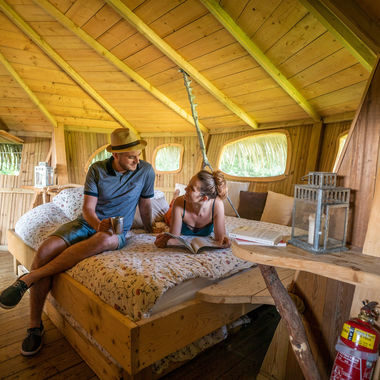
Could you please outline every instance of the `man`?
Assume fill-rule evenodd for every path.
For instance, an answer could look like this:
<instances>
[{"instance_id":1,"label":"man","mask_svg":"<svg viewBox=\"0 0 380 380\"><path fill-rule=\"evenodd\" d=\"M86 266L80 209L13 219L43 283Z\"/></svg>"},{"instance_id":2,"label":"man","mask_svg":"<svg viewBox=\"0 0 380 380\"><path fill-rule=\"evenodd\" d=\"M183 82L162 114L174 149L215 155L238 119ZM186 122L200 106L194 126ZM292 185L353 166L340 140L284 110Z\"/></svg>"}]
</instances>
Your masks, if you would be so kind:
<instances>
[{"instance_id":1,"label":"man","mask_svg":"<svg viewBox=\"0 0 380 380\"><path fill-rule=\"evenodd\" d=\"M138 203L142 220L146 229L151 233L151 204L150 200L154 195L154 186L155 174L151 164L139 159L142 150L146 145L146 141L140 140L129 130L124 127L113 131L111 135L111 143L106 149L113 154L109 159L95 163L89 168L84 187L84 202L81 216L75 220L63 225L44 241L39 248L33 262L30 273L22 276L0 294L0 306L9 309L14 307L18 304L26 290L31 287L30 292L30 327L27 331L27 335L22 344L21 353L26 356L35 355L41 348L44 329L41 319L43 307L48 293L51 287L51 280L53 275L65 271L86 258L108 250L120 249L125 246L126 240L125 236L132 224L136 208ZM122 216L124 220L124 231L120 234L113 233L110 217Z\"/></svg>"}]
</instances>

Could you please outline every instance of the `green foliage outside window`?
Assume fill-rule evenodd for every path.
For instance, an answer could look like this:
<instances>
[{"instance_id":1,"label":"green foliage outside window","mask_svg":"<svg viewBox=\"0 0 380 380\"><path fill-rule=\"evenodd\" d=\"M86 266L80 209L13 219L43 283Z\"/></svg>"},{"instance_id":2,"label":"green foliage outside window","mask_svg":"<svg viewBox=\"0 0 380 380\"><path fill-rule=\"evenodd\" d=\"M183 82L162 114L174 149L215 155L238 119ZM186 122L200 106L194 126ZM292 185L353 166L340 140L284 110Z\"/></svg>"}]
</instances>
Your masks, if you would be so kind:
<instances>
[{"instance_id":1,"label":"green foliage outside window","mask_svg":"<svg viewBox=\"0 0 380 380\"><path fill-rule=\"evenodd\" d=\"M101 161L106 159L112 156L112 153L108 152L105 148L104 150L95 155L90 164L90 165L98 161Z\"/></svg>"},{"instance_id":2,"label":"green foliage outside window","mask_svg":"<svg viewBox=\"0 0 380 380\"><path fill-rule=\"evenodd\" d=\"M7 175L19 175L21 164L21 160L22 150L23 144L16 144L0 143L0 174Z\"/></svg>"},{"instance_id":3,"label":"green foliage outside window","mask_svg":"<svg viewBox=\"0 0 380 380\"><path fill-rule=\"evenodd\" d=\"M154 165L157 171L163 171L167 172L176 171L180 169L182 149L182 147L178 145L167 145L162 148L157 150L155 157Z\"/></svg>"},{"instance_id":4,"label":"green foliage outside window","mask_svg":"<svg viewBox=\"0 0 380 380\"><path fill-rule=\"evenodd\" d=\"M278 176L284 174L286 169L288 145L285 133L269 133L267 134L260 134L246 138L233 142L225 146L222 152L219 167L225 173L233 176L244 177L269 177Z\"/></svg>"}]
</instances>

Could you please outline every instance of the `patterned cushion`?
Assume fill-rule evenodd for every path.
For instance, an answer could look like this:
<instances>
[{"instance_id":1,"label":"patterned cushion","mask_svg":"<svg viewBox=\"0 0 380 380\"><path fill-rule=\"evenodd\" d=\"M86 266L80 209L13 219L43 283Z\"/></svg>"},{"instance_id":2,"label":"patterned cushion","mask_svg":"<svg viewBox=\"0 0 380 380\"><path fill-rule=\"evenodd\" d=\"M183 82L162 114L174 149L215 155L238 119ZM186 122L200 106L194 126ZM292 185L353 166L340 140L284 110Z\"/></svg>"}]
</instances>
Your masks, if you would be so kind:
<instances>
[{"instance_id":1,"label":"patterned cushion","mask_svg":"<svg viewBox=\"0 0 380 380\"><path fill-rule=\"evenodd\" d=\"M22 239L25 243L34 249L37 250L43 240L57 229L61 224L69 222L69 219L61 209L51 202L36 207L27 212L16 222L15 231Z\"/></svg>"},{"instance_id":2,"label":"patterned cushion","mask_svg":"<svg viewBox=\"0 0 380 380\"><path fill-rule=\"evenodd\" d=\"M285 225L287 226L291 224L291 220L294 200L294 198L280 193L276 193L268 190L268 194L263 213L261 219L261 221L265 222Z\"/></svg>"},{"instance_id":3,"label":"patterned cushion","mask_svg":"<svg viewBox=\"0 0 380 380\"><path fill-rule=\"evenodd\" d=\"M73 220L77 218L81 214L82 210L84 195L83 196L84 187L77 187L75 188L68 188L63 190L57 195L53 198L53 203L62 210L68 219Z\"/></svg>"}]
</instances>

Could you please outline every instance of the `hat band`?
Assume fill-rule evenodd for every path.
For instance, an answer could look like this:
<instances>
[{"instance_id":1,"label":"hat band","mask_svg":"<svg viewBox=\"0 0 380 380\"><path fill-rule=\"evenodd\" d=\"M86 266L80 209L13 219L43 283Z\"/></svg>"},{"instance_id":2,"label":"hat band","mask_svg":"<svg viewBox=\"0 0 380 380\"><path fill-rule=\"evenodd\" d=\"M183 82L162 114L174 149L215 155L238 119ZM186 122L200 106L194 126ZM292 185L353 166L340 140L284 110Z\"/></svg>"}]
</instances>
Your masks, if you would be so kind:
<instances>
[{"instance_id":1,"label":"hat band","mask_svg":"<svg viewBox=\"0 0 380 380\"><path fill-rule=\"evenodd\" d=\"M140 141L138 140L136 141L135 141L131 143L122 145L114 146L111 145L112 150L120 150L134 146L139 145L140 143Z\"/></svg>"}]
</instances>

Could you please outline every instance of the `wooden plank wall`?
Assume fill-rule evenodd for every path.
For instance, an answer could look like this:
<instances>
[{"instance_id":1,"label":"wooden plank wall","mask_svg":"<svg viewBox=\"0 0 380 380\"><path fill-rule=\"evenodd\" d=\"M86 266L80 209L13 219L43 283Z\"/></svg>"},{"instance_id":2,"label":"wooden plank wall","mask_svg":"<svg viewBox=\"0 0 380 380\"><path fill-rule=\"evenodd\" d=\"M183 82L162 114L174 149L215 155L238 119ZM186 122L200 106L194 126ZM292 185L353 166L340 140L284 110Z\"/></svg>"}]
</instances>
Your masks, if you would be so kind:
<instances>
[{"instance_id":1,"label":"wooden plank wall","mask_svg":"<svg viewBox=\"0 0 380 380\"><path fill-rule=\"evenodd\" d=\"M68 172L69 183L84 184L86 174L84 168L89 158L96 149L109 143L109 134L96 133L71 131L65 131L65 143Z\"/></svg>"},{"instance_id":2,"label":"wooden plank wall","mask_svg":"<svg viewBox=\"0 0 380 380\"><path fill-rule=\"evenodd\" d=\"M161 174L157 172L155 187L161 189L165 194L167 200L170 201L174 191L175 183L187 184L193 175L200 170L202 164L200 150L197 136L180 136L174 137L143 137L147 142L147 146L145 150L146 158L147 161L153 163L153 158L154 150L162 144L175 143L183 145L184 149L182 164L183 162L182 168L179 172L174 174L168 173Z\"/></svg>"},{"instance_id":3,"label":"wooden plank wall","mask_svg":"<svg viewBox=\"0 0 380 380\"><path fill-rule=\"evenodd\" d=\"M23 146L21 166L20 174L18 176L0 175L0 245L7 245L6 234L7 229L14 228L16 222L22 214L29 210L33 196L33 191L22 189L22 186L30 185L34 185L34 166L45 159L50 147L50 138L25 137Z\"/></svg>"},{"instance_id":4,"label":"wooden plank wall","mask_svg":"<svg viewBox=\"0 0 380 380\"><path fill-rule=\"evenodd\" d=\"M353 210L354 214L351 241L355 246L362 247L364 243L368 223L371 204L373 198L378 165L379 161L380 143L380 62L377 66L373 73L373 76L363 101L358 117L351 127L348 139L347 149L344 154L342 162L338 170L338 174L344 176L344 186L349 187L353 193L354 201Z\"/></svg>"}]
</instances>

